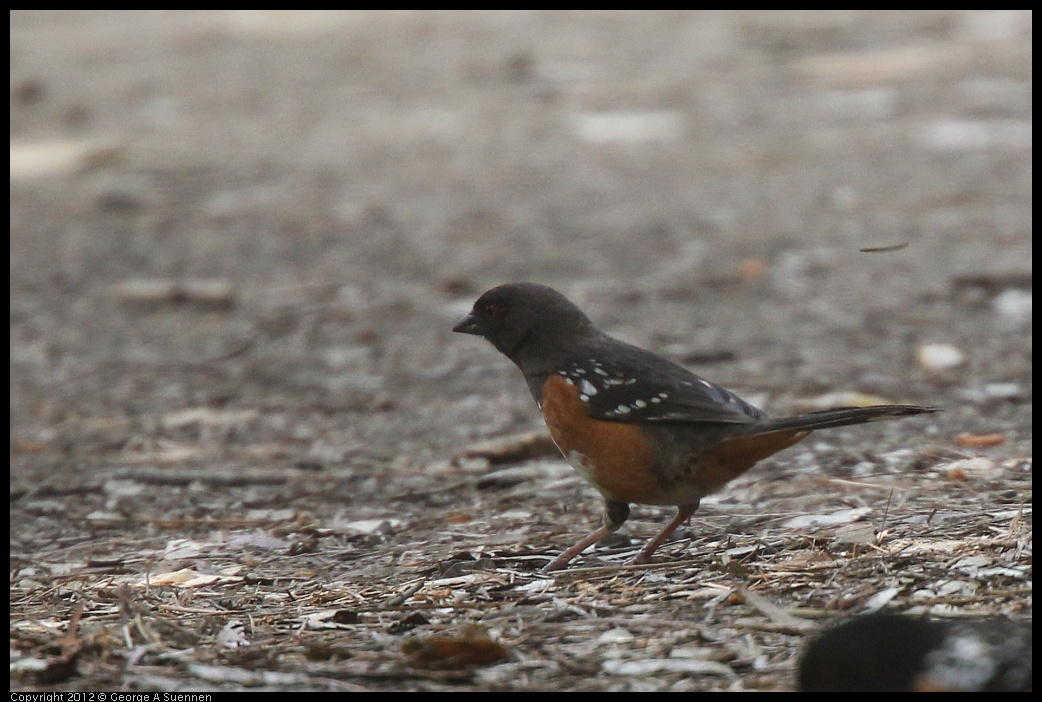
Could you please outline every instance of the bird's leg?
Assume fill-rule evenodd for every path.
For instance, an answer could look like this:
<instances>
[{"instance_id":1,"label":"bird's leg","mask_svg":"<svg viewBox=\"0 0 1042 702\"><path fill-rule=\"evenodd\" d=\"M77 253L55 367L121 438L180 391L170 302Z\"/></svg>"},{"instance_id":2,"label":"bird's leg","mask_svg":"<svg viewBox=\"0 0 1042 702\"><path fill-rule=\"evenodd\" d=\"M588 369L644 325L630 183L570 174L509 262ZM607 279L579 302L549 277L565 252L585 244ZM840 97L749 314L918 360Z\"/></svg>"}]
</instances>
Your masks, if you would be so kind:
<instances>
[{"instance_id":1,"label":"bird's leg","mask_svg":"<svg viewBox=\"0 0 1042 702\"><path fill-rule=\"evenodd\" d=\"M676 516L639 552L627 564L641 564L648 563L652 554L669 538L678 527L687 522L697 509L699 505L698 501L692 504L678 506L678 511Z\"/></svg>"},{"instance_id":2,"label":"bird's leg","mask_svg":"<svg viewBox=\"0 0 1042 702\"><path fill-rule=\"evenodd\" d=\"M564 567L575 557L592 545L619 529L629 516L630 509L628 503L608 500L606 504L601 527L592 532L574 545L565 550L542 569L544 573L558 570Z\"/></svg>"}]
</instances>

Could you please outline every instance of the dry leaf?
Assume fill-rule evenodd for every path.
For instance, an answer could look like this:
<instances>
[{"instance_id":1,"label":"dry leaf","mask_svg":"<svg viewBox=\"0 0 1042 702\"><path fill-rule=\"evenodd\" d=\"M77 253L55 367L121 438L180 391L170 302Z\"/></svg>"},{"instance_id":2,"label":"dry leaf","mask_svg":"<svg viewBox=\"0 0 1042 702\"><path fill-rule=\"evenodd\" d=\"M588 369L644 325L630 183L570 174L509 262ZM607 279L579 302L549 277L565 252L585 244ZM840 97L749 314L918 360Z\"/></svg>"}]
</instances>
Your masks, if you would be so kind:
<instances>
[{"instance_id":1,"label":"dry leaf","mask_svg":"<svg viewBox=\"0 0 1042 702\"><path fill-rule=\"evenodd\" d=\"M435 635L424 637L411 637L403 642L402 650L414 664L436 667L478 666L491 665L507 658L509 651L506 647L492 639L478 627L468 627L461 636Z\"/></svg>"}]
</instances>

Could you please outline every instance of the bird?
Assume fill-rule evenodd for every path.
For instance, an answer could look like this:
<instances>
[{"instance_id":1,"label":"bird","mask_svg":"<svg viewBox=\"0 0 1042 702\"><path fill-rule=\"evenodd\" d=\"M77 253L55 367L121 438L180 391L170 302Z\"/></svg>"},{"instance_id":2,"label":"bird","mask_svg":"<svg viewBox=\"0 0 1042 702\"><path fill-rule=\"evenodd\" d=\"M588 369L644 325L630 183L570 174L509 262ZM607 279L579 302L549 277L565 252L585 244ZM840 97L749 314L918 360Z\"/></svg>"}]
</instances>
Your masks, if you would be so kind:
<instances>
[{"instance_id":1,"label":"bird","mask_svg":"<svg viewBox=\"0 0 1042 702\"><path fill-rule=\"evenodd\" d=\"M582 552L621 527L630 515L630 504L676 505L677 515L632 558L630 563L647 563L657 548L696 512L702 498L715 492L765 458L804 439L811 431L936 412L937 406L885 405L831 409L782 418L769 418L765 412L731 392L654 353L611 337L598 329L582 310L553 288L538 283L520 282L499 285L479 295L470 312L453 327L453 331L482 337L519 367L553 440L565 458L605 499L601 525L544 566L543 573L561 569Z\"/></svg>"},{"instance_id":2,"label":"bird","mask_svg":"<svg viewBox=\"0 0 1042 702\"><path fill-rule=\"evenodd\" d=\"M805 647L799 663L798 686L801 691L1030 691L1032 686L1031 621L985 617L946 620L925 618L890 612L880 612L846 619L828 628Z\"/></svg>"}]
</instances>

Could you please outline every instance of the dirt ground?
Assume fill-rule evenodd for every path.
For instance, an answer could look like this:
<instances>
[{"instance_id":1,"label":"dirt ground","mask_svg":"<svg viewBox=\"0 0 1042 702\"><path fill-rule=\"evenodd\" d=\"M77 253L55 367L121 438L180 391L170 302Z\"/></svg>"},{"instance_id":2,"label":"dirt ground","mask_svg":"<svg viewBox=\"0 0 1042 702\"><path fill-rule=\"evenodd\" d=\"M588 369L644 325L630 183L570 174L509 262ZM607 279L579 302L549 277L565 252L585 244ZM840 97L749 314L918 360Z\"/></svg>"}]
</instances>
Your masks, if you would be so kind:
<instances>
[{"instance_id":1,"label":"dirt ground","mask_svg":"<svg viewBox=\"0 0 1042 702\"><path fill-rule=\"evenodd\" d=\"M1031 617L1031 440L1032 14L1019 11L754 13L94 12L11 13L11 688L19 690L791 690L800 648L824 621L881 608L946 616ZM647 567L619 565L673 514L670 508L636 506L622 537L588 552L552 578L538 568L598 522L600 499L544 442L539 415L517 370L485 342L449 330L483 289L510 280L536 280L560 288L610 333L668 356L776 414L877 399L944 406L939 415L824 432L764 462L711 499Z\"/></svg>"}]
</instances>

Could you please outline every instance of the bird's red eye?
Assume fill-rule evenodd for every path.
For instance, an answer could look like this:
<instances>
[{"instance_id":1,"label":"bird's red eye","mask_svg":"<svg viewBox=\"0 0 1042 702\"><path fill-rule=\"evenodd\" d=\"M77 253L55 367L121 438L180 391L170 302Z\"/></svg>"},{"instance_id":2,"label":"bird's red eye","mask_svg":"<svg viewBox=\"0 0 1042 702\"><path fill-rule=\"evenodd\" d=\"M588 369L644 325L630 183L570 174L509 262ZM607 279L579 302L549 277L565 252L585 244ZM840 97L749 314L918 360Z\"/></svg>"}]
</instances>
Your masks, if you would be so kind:
<instances>
[{"instance_id":1,"label":"bird's red eye","mask_svg":"<svg viewBox=\"0 0 1042 702\"><path fill-rule=\"evenodd\" d=\"M487 318L494 320L501 318L504 312L504 308L500 305L496 303L488 303L484 309L484 313Z\"/></svg>"}]
</instances>

